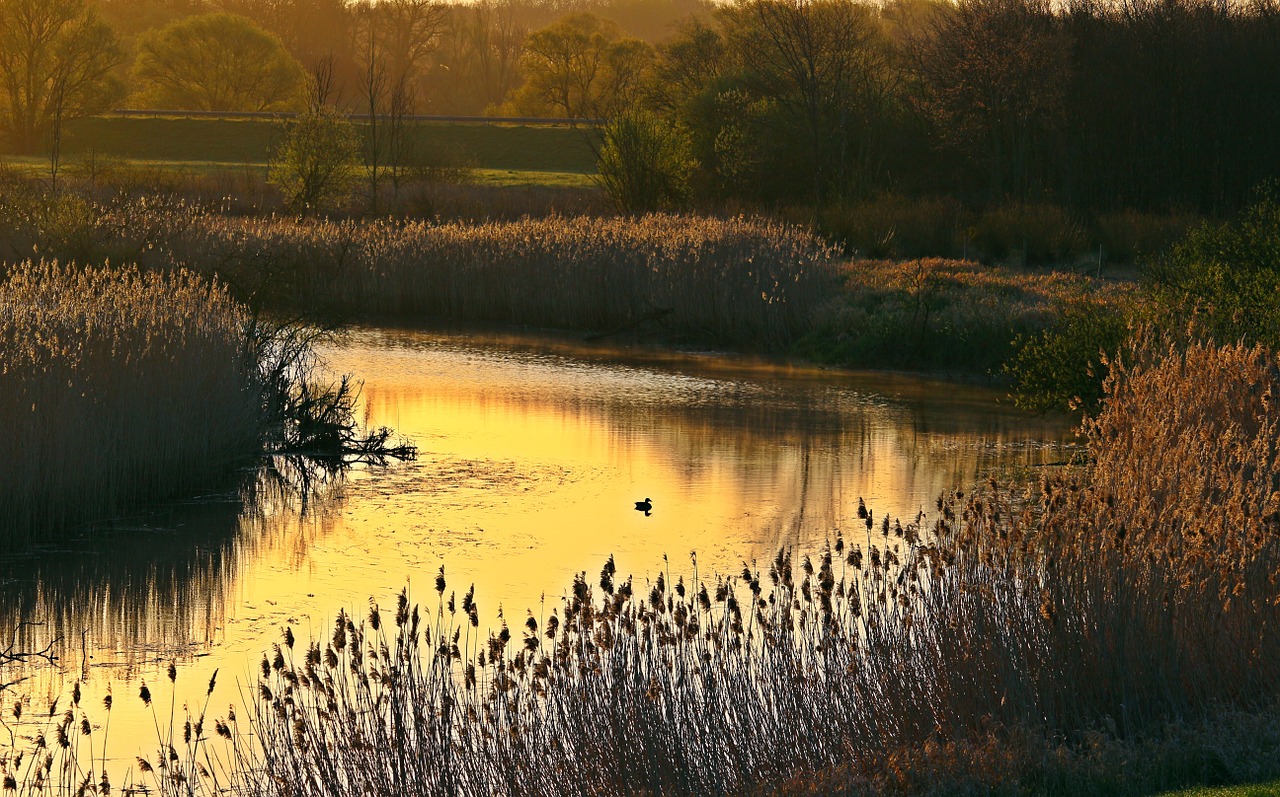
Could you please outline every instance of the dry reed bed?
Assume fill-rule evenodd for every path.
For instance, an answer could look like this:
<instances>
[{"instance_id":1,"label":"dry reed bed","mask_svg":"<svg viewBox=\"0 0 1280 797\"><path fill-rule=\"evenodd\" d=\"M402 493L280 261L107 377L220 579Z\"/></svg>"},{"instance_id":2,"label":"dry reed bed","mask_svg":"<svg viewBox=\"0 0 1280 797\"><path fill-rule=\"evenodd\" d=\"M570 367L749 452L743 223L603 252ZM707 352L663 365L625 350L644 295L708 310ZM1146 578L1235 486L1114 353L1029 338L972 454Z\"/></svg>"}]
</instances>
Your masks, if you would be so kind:
<instances>
[{"instance_id":1,"label":"dry reed bed","mask_svg":"<svg viewBox=\"0 0 1280 797\"><path fill-rule=\"evenodd\" d=\"M172 200L128 199L101 205L67 196L48 198L14 196L0 203L1 248L25 257L33 248L86 262L127 260L160 269L183 267L229 283L238 297L259 308L337 315L404 316L609 331L652 317L666 336L775 348L787 346L810 328L810 318L835 290L836 251L800 229L758 219L660 215L633 218L557 217L468 223L380 220L314 220L274 217L238 217Z\"/></svg>"},{"instance_id":2,"label":"dry reed bed","mask_svg":"<svg viewBox=\"0 0 1280 797\"><path fill-rule=\"evenodd\" d=\"M998 728L1048 742L1076 746L1099 729L1131 743L1160 736L1172 722L1200 722L1219 712L1272 710L1280 683L1280 541L1278 436L1271 406L1280 388L1280 360L1267 350L1197 343L1184 350L1146 345L1109 378L1110 405L1089 428L1096 469L1043 484L1039 503L1020 511L993 485L979 494L942 498L928 532L870 516L812 559L782 553L761 570L749 565L738 577L673 582L668 572L643 586L617 582L608 564L595 585L579 578L557 613L531 615L516 633L478 634L470 593L458 602L439 578L441 605L422 622L403 600L390 624L373 612L363 624L341 616L330 639L294 656L288 645L264 661L255 730L266 743L268 772L283 792L521 794L728 793L837 765L871 789L892 784L894 764L933 744L982 739ZM1195 776L1186 770L1162 773L1172 779Z\"/></svg>"},{"instance_id":3,"label":"dry reed bed","mask_svg":"<svg viewBox=\"0 0 1280 797\"><path fill-rule=\"evenodd\" d=\"M129 268L80 269L51 262L25 263L10 271L0 287L0 445L8 454L0 464L0 545L20 543L63 526L114 515L139 498L158 498L206 482L234 461L258 450L262 398L255 356L247 344L248 315L224 289L188 272L145 273Z\"/></svg>"},{"instance_id":4,"label":"dry reed bed","mask_svg":"<svg viewBox=\"0 0 1280 797\"><path fill-rule=\"evenodd\" d=\"M596 578L579 577L557 607L482 633L473 593L451 593L442 570L436 582L437 606L422 616L404 595L389 617L373 605L365 620L340 613L328 638L298 645L291 632L262 660L255 704L239 722L192 716L194 731L140 766L143 779L160 793L210 792L216 761L218 782L268 794L542 794L913 793L1023 792L1057 786L1074 794L1088 775L1123 793L1144 793L1210 776L1225 780L1277 775L1276 696L1280 687L1280 517L1275 513L1280 470L1272 405L1280 385L1280 360L1267 350L1196 343L1184 350L1147 345L1110 373L1110 405L1088 428L1096 466L1043 483L1035 501L1018 501L992 484L978 494L943 496L929 522L900 525L858 507L858 521L810 559L782 551L772 561L728 577L673 579L668 571L643 584L616 576L611 559ZM53 720L68 743L9 771L20 792L41 793L38 771L64 766L84 711L78 707ZM1214 727L1250 729L1229 746L1203 743ZM1160 752L1160 766L1134 767L1142 751Z\"/></svg>"},{"instance_id":5,"label":"dry reed bed","mask_svg":"<svg viewBox=\"0 0 1280 797\"><path fill-rule=\"evenodd\" d=\"M239 219L210 215L163 237L171 261L195 269L211 271L253 292L273 291L272 303L305 308L339 307L377 315L413 316L607 331L666 310L661 322L668 334L774 347L789 343L807 329L809 316L831 294L835 252L802 230L758 220L655 215L635 219L551 218L469 224L383 221L357 222Z\"/></svg>"},{"instance_id":6,"label":"dry reed bed","mask_svg":"<svg viewBox=\"0 0 1280 797\"><path fill-rule=\"evenodd\" d=\"M139 262L154 268L185 267L230 283L236 295L256 307L343 321L355 316L394 316L540 326L610 332L624 328L642 336L794 351L816 360L857 367L901 367L996 372L1015 349L1013 341L1059 322L1068 308L1082 301L1114 308L1134 293L1133 286L1057 272L1031 272L951 260L849 261L802 229L755 219L657 215L633 219L554 216L511 221L447 223L240 217L223 208L197 207L172 199L140 197L97 204L66 195L52 199L15 195L0 203L0 248L25 258L33 249L85 262Z\"/></svg>"}]
</instances>

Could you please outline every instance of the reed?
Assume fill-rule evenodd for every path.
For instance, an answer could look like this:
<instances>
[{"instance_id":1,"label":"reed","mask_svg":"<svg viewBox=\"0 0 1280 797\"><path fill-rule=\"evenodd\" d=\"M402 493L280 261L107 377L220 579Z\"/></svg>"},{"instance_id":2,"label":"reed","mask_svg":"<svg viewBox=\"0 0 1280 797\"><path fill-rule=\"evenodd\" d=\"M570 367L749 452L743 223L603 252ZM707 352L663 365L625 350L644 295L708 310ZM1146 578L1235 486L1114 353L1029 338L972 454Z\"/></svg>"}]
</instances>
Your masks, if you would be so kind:
<instances>
[{"instance_id":1,"label":"reed","mask_svg":"<svg viewBox=\"0 0 1280 797\"><path fill-rule=\"evenodd\" d=\"M136 228L150 230L155 247L148 256L225 279L251 301L271 307L384 316L401 316L608 331L652 318L666 337L775 348L785 347L806 331L814 313L834 289L834 250L800 229L756 219L660 215L631 218L555 217L502 222L466 223L315 221L275 218L234 218L208 213L191 221L160 211L146 216Z\"/></svg>"},{"instance_id":2,"label":"reed","mask_svg":"<svg viewBox=\"0 0 1280 797\"><path fill-rule=\"evenodd\" d=\"M699 573L695 555L687 579L665 568L651 580L622 579L610 558L597 577L580 574L555 608L540 607L484 632L474 592L451 592L443 567L435 579L435 605L422 611L404 593L390 612L372 604L363 619L340 612L327 638L299 642L290 629L261 662L253 702L238 727L219 719L218 738L194 739L232 769L205 775L168 747L139 766L161 794L211 794L228 781L254 794L446 794L450 795L1146 793L1201 781L1255 780L1279 775L1280 618L1277 431L1272 406L1280 386L1280 358L1267 350L1196 342L1182 349L1147 341L1110 370L1105 410L1085 426L1095 464L1043 482L1029 498L990 484L975 493L942 496L933 514L902 524L863 506L826 547L805 556L787 550L732 575Z\"/></svg>"},{"instance_id":3,"label":"reed","mask_svg":"<svg viewBox=\"0 0 1280 797\"><path fill-rule=\"evenodd\" d=\"M239 217L220 207L193 205L177 199L122 198L103 204L67 195L49 197L27 192L0 200L0 256L22 257L34 250L83 262L126 261L157 269L185 268L230 285L235 295L254 308L340 319L356 316L406 317L540 326L609 332L648 321L661 337L783 349L810 328L810 319L835 288L835 250L802 229L759 219L656 214L637 218L558 216L482 222L443 222L383 220L312 220L271 216Z\"/></svg>"},{"instance_id":4,"label":"reed","mask_svg":"<svg viewBox=\"0 0 1280 797\"><path fill-rule=\"evenodd\" d=\"M106 258L139 262L156 269L183 267L229 283L237 297L257 308L318 317L331 324L362 317L528 325L798 353L815 360L856 367L933 368L995 374L1015 351L1014 340L1038 334L1063 319L1064 309L1088 302L1108 313L1132 288L1075 274L984 266L968 261L925 259L898 262L850 260L801 228L755 218L716 218L691 215L525 217L497 221L305 220L272 216L239 216L228 206L199 206L172 199L124 199L103 204L64 198L0 203L0 221L7 220L8 249L22 254L38 242L44 251L92 262Z\"/></svg>"},{"instance_id":5,"label":"reed","mask_svg":"<svg viewBox=\"0 0 1280 797\"><path fill-rule=\"evenodd\" d=\"M1275 696L1280 685L1280 611L1275 602L1280 549L1275 502L1277 432L1270 407L1280 385L1280 362L1271 351L1200 343L1183 350L1143 349L1109 378L1109 404L1087 428L1096 465L1046 482L1029 504L991 484L979 493L941 497L934 517L901 525L859 506L857 524L809 558L782 551L770 562L703 581L695 565L688 582L664 572L645 584L619 579L610 560L596 579L581 574L556 610L532 613L518 627L480 633L472 592L458 600L439 573L436 607L421 615L403 595L391 619L374 606L364 621L340 614L331 636L295 653L291 640L263 660L253 729L264 745L265 774L280 792L494 794L725 794L815 782L816 773L841 773L822 790L867 793L949 787L1026 789L1049 778L1110 768L1112 788L1137 791L1210 777L1241 778L1274 775ZM1236 751L1204 743L1206 733L1248 726ZM1145 749L1166 766L1134 769L1123 759ZM991 767L959 765L970 754ZM933 784L911 780L932 772Z\"/></svg>"},{"instance_id":6,"label":"reed","mask_svg":"<svg viewBox=\"0 0 1280 797\"><path fill-rule=\"evenodd\" d=\"M0 446L12 453L0 462L0 517L0 542L10 546L61 528L123 512L139 498L160 498L209 482L258 448L262 398L255 354L245 343L249 315L223 288L188 272L143 273L131 268L77 268L44 261L17 266L0 285L0 418Z\"/></svg>"}]
</instances>

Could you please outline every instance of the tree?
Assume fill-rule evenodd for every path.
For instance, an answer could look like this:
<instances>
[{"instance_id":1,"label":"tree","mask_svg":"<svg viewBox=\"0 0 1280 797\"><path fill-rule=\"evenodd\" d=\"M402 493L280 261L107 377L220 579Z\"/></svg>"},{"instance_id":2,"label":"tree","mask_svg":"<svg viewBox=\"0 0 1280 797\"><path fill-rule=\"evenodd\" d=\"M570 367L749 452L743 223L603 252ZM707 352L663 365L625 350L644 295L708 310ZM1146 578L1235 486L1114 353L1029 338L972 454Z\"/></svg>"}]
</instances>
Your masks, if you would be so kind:
<instances>
[{"instance_id":1,"label":"tree","mask_svg":"<svg viewBox=\"0 0 1280 797\"><path fill-rule=\"evenodd\" d=\"M276 151L271 181L281 189L290 208L302 214L325 210L340 204L350 196L358 171L359 140L353 125L346 117L323 105L312 107L287 124L284 139Z\"/></svg>"},{"instance_id":2,"label":"tree","mask_svg":"<svg viewBox=\"0 0 1280 797\"><path fill-rule=\"evenodd\" d=\"M25 154L39 151L55 122L104 110L122 93L121 86L112 73L123 57L114 33L80 0L0 0L0 131L14 149Z\"/></svg>"},{"instance_id":3,"label":"tree","mask_svg":"<svg viewBox=\"0 0 1280 797\"><path fill-rule=\"evenodd\" d=\"M380 0L375 7L382 18L380 30L382 57L387 60L392 83L409 83L422 73L425 61L437 47L440 35L444 28L446 9L444 5L436 0Z\"/></svg>"},{"instance_id":4,"label":"tree","mask_svg":"<svg viewBox=\"0 0 1280 797\"><path fill-rule=\"evenodd\" d=\"M398 194L401 171L409 149L408 122L415 105L416 93L412 87L419 74L422 60L437 47L445 18L444 7L435 0L382 0L376 3L366 3L356 8L358 60L360 64L359 91L364 111L367 115L365 156L370 182L370 211L377 213L381 165L388 164Z\"/></svg>"},{"instance_id":5,"label":"tree","mask_svg":"<svg viewBox=\"0 0 1280 797\"><path fill-rule=\"evenodd\" d=\"M911 45L920 104L943 140L986 169L989 200L1029 199L1038 182L1034 164L1051 147L1049 137L1063 119L1065 91L1070 82L1071 42L1054 19L1049 0L962 0L934 14Z\"/></svg>"},{"instance_id":6,"label":"tree","mask_svg":"<svg viewBox=\"0 0 1280 797\"><path fill-rule=\"evenodd\" d=\"M530 115L557 114L568 117L608 117L636 102L654 57L653 49L646 42L624 37L618 25L589 13L578 13L569 15L531 35L526 44L524 64L527 78L514 97L514 104L519 111Z\"/></svg>"},{"instance_id":7,"label":"tree","mask_svg":"<svg viewBox=\"0 0 1280 797\"><path fill-rule=\"evenodd\" d=\"M188 17L142 37L133 74L143 100L154 107L211 111L275 111L296 108L305 79L302 67L287 51L278 37L265 31L245 17L222 13Z\"/></svg>"},{"instance_id":8,"label":"tree","mask_svg":"<svg viewBox=\"0 0 1280 797\"><path fill-rule=\"evenodd\" d=\"M481 0L475 3L451 6L434 66L429 70L426 82L432 93L432 101L445 113L474 115L499 105L520 82L520 60L528 30L516 18L516 0Z\"/></svg>"},{"instance_id":9,"label":"tree","mask_svg":"<svg viewBox=\"0 0 1280 797\"><path fill-rule=\"evenodd\" d=\"M740 65L739 79L747 93L769 101L780 111L771 118L792 128L799 136L787 135L782 138L798 138L807 155L805 166L814 203L820 206L830 193L864 193L869 189L878 164L878 125L886 116L897 86L897 75L888 56L888 47L869 5L848 0L747 0L723 12L729 42Z\"/></svg>"},{"instance_id":10,"label":"tree","mask_svg":"<svg viewBox=\"0 0 1280 797\"><path fill-rule=\"evenodd\" d=\"M657 45L657 56L648 98L655 108L668 115L685 112L692 101L705 91L707 87L723 75L727 67L727 53L726 42L720 32L700 19L695 18L680 25L674 37Z\"/></svg>"}]
</instances>

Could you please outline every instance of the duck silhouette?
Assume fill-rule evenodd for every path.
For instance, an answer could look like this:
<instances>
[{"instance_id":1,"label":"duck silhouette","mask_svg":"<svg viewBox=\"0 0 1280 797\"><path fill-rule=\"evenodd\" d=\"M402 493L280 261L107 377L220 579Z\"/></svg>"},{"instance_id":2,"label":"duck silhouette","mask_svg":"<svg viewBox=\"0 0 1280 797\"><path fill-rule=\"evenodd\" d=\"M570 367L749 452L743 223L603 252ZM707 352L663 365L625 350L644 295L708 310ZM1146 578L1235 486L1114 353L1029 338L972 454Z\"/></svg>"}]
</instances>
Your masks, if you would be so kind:
<instances>
[{"instance_id":1,"label":"duck silhouette","mask_svg":"<svg viewBox=\"0 0 1280 797\"><path fill-rule=\"evenodd\" d=\"M652 504L650 498L646 497L643 501L635 501L635 510L643 512L647 516L651 515Z\"/></svg>"}]
</instances>

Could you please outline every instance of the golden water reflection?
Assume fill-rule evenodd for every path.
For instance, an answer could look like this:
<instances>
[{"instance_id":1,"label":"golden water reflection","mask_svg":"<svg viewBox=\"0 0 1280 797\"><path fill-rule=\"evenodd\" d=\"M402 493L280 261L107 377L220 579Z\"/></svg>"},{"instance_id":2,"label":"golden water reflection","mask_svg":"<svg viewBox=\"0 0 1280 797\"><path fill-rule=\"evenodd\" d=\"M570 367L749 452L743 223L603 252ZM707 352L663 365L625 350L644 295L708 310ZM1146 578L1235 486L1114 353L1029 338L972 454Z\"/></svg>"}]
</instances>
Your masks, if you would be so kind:
<instances>
[{"instance_id":1,"label":"golden water reflection","mask_svg":"<svg viewBox=\"0 0 1280 797\"><path fill-rule=\"evenodd\" d=\"M356 472L297 517L298 502L259 483L230 501L177 510L149 527L99 535L73 549L38 552L0 565L0 631L8 632L24 619L48 623L22 629L32 643L57 636L70 677L85 679L88 706L110 688L119 695L112 719L112 755L126 760L155 746L154 721L134 697L143 678L166 708L171 690L163 673L171 659L180 662L176 702L197 701L215 668L222 670L211 704L219 714L239 697L259 656L292 623L301 637L324 633L339 607L362 611L371 596L386 604L405 585L425 599L442 564L453 590L475 583L482 614L493 623L500 603L515 624L543 598L554 602L579 570L595 571L613 554L622 573L655 574L669 554L672 572L688 572L689 551L697 550L702 573L739 571L743 560L768 557L780 544L817 545L850 521L859 496L879 514L913 517L942 493L1004 468L1060 460L1071 433L1066 420L1028 417L995 403L996 394L974 387L885 374L851 374L781 367L735 358L586 348L561 340L482 337L373 329L357 331L323 351L331 369L364 379L363 407L368 423L393 427L419 445L418 462ZM46 672L22 685L39 707L65 686ZM633 510L633 502L648 497L655 507L649 517Z\"/></svg>"}]
</instances>

